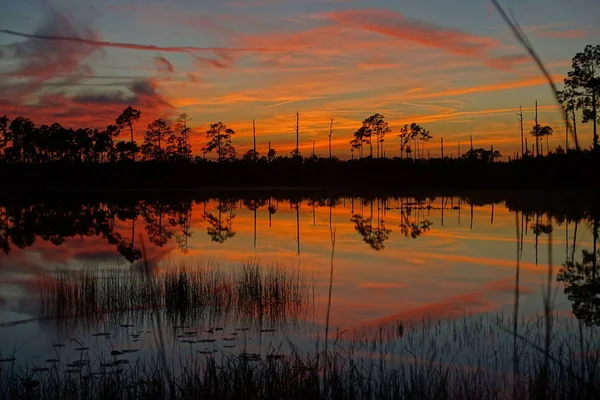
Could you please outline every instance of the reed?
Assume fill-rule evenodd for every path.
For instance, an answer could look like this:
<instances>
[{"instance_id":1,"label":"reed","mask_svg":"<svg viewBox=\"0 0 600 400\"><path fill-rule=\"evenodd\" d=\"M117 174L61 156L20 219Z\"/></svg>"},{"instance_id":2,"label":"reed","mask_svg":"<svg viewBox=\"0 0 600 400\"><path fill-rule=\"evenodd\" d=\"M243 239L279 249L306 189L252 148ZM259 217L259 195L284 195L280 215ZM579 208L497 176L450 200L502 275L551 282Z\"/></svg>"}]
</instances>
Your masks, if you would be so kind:
<instances>
[{"instance_id":1,"label":"reed","mask_svg":"<svg viewBox=\"0 0 600 400\"><path fill-rule=\"evenodd\" d=\"M118 399L191 398L215 399L232 398L259 399L508 399L596 399L600 393L600 346L593 330L586 330L582 339L577 322L570 318L553 316L557 333L548 348L551 362L547 363L545 353L525 348L519 354L518 380L514 378L513 365L512 318L500 314L493 317L481 314L457 319L395 322L375 329L341 333L333 337L328 350L318 354L289 344L271 348L256 354L241 349L236 355L222 351L211 355L196 354L192 358L181 353L177 371L169 370L171 363L163 364L158 354L134 359L129 363L122 357L109 357L108 349L98 349L93 353L100 355L84 357L68 366L60 363L19 368L12 361L4 364L4 369L0 374L0 398ZM544 343L547 319L543 316L531 319L522 318L517 321L520 334L527 342ZM586 363L585 376L580 375L582 359ZM586 351L582 354L577 343L581 339ZM541 375L545 381L540 385Z\"/></svg>"},{"instance_id":2,"label":"reed","mask_svg":"<svg viewBox=\"0 0 600 400\"><path fill-rule=\"evenodd\" d=\"M100 322L116 325L125 320L149 318L154 310L163 310L172 325L194 324L198 325L219 319L235 318L258 322L263 321L276 325L300 320L310 308L310 282L299 271L277 266L263 266L257 261L247 261L231 268L225 268L213 263L199 261L195 263L165 265L152 274L140 274L125 270L102 270L72 271L60 270L42 279L40 295L40 319L60 323L72 322L91 325Z\"/></svg>"}]
</instances>

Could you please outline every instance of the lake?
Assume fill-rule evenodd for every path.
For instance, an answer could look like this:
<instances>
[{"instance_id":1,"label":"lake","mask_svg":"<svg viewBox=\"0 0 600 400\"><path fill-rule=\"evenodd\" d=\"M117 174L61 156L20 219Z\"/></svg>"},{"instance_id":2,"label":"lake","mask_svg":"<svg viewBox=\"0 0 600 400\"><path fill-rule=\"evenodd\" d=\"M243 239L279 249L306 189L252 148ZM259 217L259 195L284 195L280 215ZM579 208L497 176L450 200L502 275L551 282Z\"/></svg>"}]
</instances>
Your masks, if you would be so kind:
<instances>
[{"instance_id":1,"label":"lake","mask_svg":"<svg viewBox=\"0 0 600 400\"><path fill-rule=\"evenodd\" d=\"M442 362L464 366L475 358L494 369L510 371L514 328L543 348L544 316L552 315L553 345L579 335L596 335L600 312L593 288L594 270L590 256L596 247L598 222L589 200L565 201L546 194L383 195L348 195L320 197L315 193L228 192L214 195L138 193L100 198L72 196L4 200L0 205L0 356L8 363L28 368L60 363L74 371L119 354L124 364L155 355L160 347L170 358L185 359L212 354L242 354L247 358L286 353L292 344L307 352L329 340L338 344L378 342L379 349L417 332L432 331ZM457 345L448 339L458 323L468 332L489 330L484 343L469 343L447 355L440 349ZM494 343L507 351L503 365L490 364Z\"/></svg>"}]
</instances>

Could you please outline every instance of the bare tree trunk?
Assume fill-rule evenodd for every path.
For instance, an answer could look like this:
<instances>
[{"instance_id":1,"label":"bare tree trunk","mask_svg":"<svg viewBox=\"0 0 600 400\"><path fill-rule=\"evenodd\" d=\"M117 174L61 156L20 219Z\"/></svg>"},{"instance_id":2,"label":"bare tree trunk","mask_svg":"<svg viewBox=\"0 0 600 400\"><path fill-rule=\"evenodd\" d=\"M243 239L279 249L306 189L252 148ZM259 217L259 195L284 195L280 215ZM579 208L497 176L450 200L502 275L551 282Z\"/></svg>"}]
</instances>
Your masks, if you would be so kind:
<instances>
[{"instance_id":1,"label":"bare tree trunk","mask_svg":"<svg viewBox=\"0 0 600 400\"><path fill-rule=\"evenodd\" d=\"M513 361L514 365L513 378L513 398L517 399L517 381L519 374L518 338L518 321L520 289L519 290L520 280L520 254L519 243L517 242L517 254L516 264L515 287L514 312L513 319ZM520 236L518 216L518 212L515 213L516 219L516 226L517 240L518 242Z\"/></svg>"},{"instance_id":2,"label":"bare tree trunk","mask_svg":"<svg viewBox=\"0 0 600 400\"><path fill-rule=\"evenodd\" d=\"M574 136L576 145L577 145L578 142L577 137L577 121L575 108L572 112L572 119Z\"/></svg>"},{"instance_id":3,"label":"bare tree trunk","mask_svg":"<svg viewBox=\"0 0 600 400\"><path fill-rule=\"evenodd\" d=\"M300 255L300 228L299 211L299 207L300 203L298 201L296 204L296 216L297 236L297 254Z\"/></svg>"},{"instance_id":4,"label":"bare tree trunk","mask_svg":"<svg viewBox=\"0 0 600 400\"><path fill-rule=\"evenodd\" d=\"M333 125L334 119L332 118L330 123L329 138L328 136L329 142L329 157L331 160L332 156L332 143Z\"/></svg>"},{"instance_id":5,"label":"bare tree trunk","mask_svg":"<svg viewBox=\"0 0 600 400\"><path fill-rule=\"evenodd\" d=\"M299 119L300 113L298 112L296 112L296 147L295 156L298 156L299 154Z\"/></svg>"},{"instance_id":6,"label":"bare tree trunk","mask_svg":"<svg viewBox=\"0 0 600 400\"><path fill-rule=\"evenodd\" d=\"M519 113L520 119L520 127L521 141L522 157L525 153L524 152L524 136L523 119L523 115L522 106L520 106L520 115Z\"/></svg>"},{"instance_id":7,"label":"bare tree trunk","mask_svg":"<svg viewBox=\"0 0 600 400\"><path fill-rule=\"evenodd\" d=\"M535 106L535 129L536 149L536 154L539 158L540 153L539 148L539 138L538 119L538 103L536 99Z\"/></svg>"},{"instance_id":8,"label":"bare tree trunk","mask_svg":"<svg viewBox=\"0 0 600 400\"><path fill-rule=\"evenodd\" d=\"M253 119L253 147L254 153L253 155L254 161L257 161L256 144L256 134L255 119Z\"/></svg>"},{"instance_id":9,"label":"bare tree trunk","mask_svg":"<svg viewBox=\"0 0 600 400\"><path fill-rule=\"evenodd\" d=\"M593 88L592 93L592 113L593 135L593 145L594 149L598 149L598 140L599 140L597 132L597 113L596 96L596 92Z\"/></svg>"}]
</instances>

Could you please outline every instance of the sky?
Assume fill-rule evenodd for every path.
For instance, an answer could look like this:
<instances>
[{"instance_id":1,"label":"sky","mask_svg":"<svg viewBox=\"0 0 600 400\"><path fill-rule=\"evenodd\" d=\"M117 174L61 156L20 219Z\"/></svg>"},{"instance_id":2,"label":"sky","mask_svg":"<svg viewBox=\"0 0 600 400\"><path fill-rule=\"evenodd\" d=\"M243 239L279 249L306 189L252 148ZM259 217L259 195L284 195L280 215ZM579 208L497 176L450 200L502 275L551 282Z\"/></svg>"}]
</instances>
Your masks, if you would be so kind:
<instances>
[{"instance_id":1,"label":"sky","mask_svg":"<svg viewBox=\"0 0 600 400\"><path fill-rule=\"evenodd\" d=\"M458 153L458 142L463 142L463 153L472 134L474 146L497 149L507 156L520 149L519 106L523 107L526 133L533 126L535 100L539 103L539 120L556 128L550 147L565 143L564 124L545 79L508 30L489 0L423 0L418 2L405 0L223 0L110 0L3 0L0 6L0 114L29 116L37 124L59 122L67 126L106 127L129 104L142 111L142 119L136 126L136 138L141 141L146 124L157 118L173 118L184 111L192 117L194 153L200 153L209 124L221 121L236 131L233 141L240 153L252 146L252 119L256 120L257 150L264 155L269 144L282 155L295 148L295 113L300 111L300 152L309 156L314 142L317 155L328 155L328 131L333 118L333 154L341 158L350 158L350 140L363 119L376 112L385 115L393 132L386 137L386 156L400 155L399 130L405 124L415 122L429 129L434 139L426 146L432 156L440 154L440 138L444 138L445 155ZM501 3L514 14L560 87L570 67L572 57L587 45L600 43L600 4L594 0L505 0ZM591 126L581 126L579 136L584 148L591 144Z\"/></svg>"}]
</instances>

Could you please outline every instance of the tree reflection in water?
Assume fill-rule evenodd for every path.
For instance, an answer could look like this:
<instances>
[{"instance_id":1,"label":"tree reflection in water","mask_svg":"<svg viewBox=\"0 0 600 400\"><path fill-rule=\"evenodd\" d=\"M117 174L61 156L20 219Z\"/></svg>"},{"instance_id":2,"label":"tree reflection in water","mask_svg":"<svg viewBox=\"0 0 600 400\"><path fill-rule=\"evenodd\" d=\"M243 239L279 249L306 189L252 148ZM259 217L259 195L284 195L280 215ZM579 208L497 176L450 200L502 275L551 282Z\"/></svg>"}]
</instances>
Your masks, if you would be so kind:
<instances>
[{"instance_id":1,"label":"tree reflection in water","mask_svg":"<svg viewBox=\"0 0 600 400\"><path fill-rule=\"evenodd\" d=\"M571 260L567 260L557 276L557 281L564 283L565 287L564 292L572 303L573 314L579 319L589 326L600 326L600 277L598 273L598 259L600 252L597 248L598 231L599 227L598 219L594 218L592 222L593 240L593 250L582 249L581 253L582 257L580 261L575 261L573 256Z\"/></svg>"}]
</instances>

